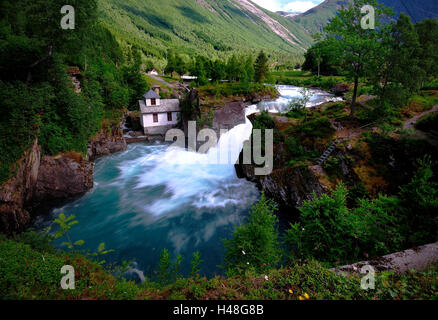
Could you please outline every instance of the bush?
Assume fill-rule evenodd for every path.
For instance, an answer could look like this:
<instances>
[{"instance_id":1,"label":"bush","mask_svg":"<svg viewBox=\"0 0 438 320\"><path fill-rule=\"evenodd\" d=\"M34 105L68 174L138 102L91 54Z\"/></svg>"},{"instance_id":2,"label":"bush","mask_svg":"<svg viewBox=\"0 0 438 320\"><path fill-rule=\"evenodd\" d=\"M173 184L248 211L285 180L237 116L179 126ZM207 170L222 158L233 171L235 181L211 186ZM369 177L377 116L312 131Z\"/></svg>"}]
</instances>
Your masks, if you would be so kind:
<instances>
[{"instance_id":1,"label":"bush","mask_svg":"<svg viewBox=\"0 0 438 320\"><path fill-rule=\"evenodd\" d=\"M318 117L320 118L313 119L304 123L297 127L296 132L297 132L306 136L314 137L318 137L322 138L331 136L335 131L327 117Z\"/></svg>"},{"instance_id":2,"label":"bush","mask_svg":"<svg viewBox=\"0 0 438 320\"><path fill-rule=\"evenodd\" d=\"M252 206L249 218L246 223L236 228L231 239L224 240L225 248L224 266L229 276L239 274L243 274L248 271L260 273L275 268L281 257L280 246L278 239L278 219L274 213L276 209L276 204L271 200L266 199L263 193L260 200L256 205Z\"/></svg>"},{"instance_id":3,"label":"bush","mask_svg":"<svg viewBox=\"0 0 438 320\"><path fill-rule=\"evenodd\" d=\"M319 198L314 195L313 201L307 201L299 208L300 218L298 223L292 224L290 229L286 231L285 240L290 249L291 259L313 257L327 263L336 263L351 262L362 258L365 253L372 255L385 254L392 250L400 248L401 238L398 229L399 216L395 213L398 207L398 198L380 196L377 200L361 200L359 208L355 209L347 208L346 203L348 192L344 185L340 185L333 191L332 195L324 194Z\"/></svg>"}]
</instances>

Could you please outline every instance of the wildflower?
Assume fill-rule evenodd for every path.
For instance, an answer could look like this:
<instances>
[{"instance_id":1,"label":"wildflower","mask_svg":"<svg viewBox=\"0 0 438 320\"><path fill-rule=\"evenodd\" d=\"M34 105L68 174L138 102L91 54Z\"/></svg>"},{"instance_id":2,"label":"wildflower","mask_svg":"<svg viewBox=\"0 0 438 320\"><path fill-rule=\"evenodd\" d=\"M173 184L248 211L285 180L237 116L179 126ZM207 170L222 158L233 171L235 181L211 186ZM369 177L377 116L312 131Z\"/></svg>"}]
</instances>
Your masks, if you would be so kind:
<instances>
[{"instance_id":1,"label":"wildflower","mask_svg":"<svg viewBox=\"0 0 438 320\"><path fill-rule=\"evenodd\" d=\"M249 265L249 262L247 262L247 265Z\"/></svg>"},{"instance_id":2,"label":"wildflower","mask_svg":"<svg viewBox=\"0 0 438 320\"><path fill-rule=\"evenodd\" d=\"M302 296L301 296L299 296L299 300L302 300L300 301L305 300Z\"/></svg>"},{"instance_id":3,"label":"wildflower","mask_svg":"<svg viewBox=\"0 0 438 320\"><path fill-rule=\"evenodd\" d=\"M267 282L269 279L267 275L264 276L264 277Z\"/></svg>"},{"instance_id":4,"label":"wildflower","mask_svg":"<svg viewBox=\"0 0 438 320\"><path fill-rule=\"evenodd\" d=\"M367 259L369 257L368 253L366 253L364 254Z\"/></svg>"},{"instance_id":5,"label":"wildflower","mask_svg":"<svg viewBox=\"0 0 438 320\"><path fill-rule=\"evenodd\" d=\"M246 255L245 251L243 250L242 249L242 254L245 255Z\"/></svg>"},{"instance_id":6,"label":"wildflower","mask_svg":"<svg viewBox=\"0 0 438 320\"><path fill-rule=\"evenodd\" d=\"M306 292L304 295L305 299L309 299L310 298L308 294Z\"/></svg>"},{"instance_id":7,"label":"wildflower","mask_svg":"<svg viewBox=\"0 0 438 320\"><path fill-rule=\"evenodd\" d=\"M292 294L293 294L293 290L291 289L289 289L289 293Z\"/></svg>"}]
</instances>

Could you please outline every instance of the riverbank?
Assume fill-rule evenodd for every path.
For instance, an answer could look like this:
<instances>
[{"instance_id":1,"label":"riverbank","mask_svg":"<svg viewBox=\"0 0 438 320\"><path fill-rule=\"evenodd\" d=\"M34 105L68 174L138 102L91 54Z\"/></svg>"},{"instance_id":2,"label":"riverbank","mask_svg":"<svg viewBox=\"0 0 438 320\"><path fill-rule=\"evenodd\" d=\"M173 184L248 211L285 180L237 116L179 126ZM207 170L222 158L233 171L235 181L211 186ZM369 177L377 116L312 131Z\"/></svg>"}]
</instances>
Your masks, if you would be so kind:
<instances>
[{"instance_id":1,"label":"riverbank","mask_svg":"<svg viewBox=\"0 0 438 320\"><path fill-rule=\"evenodd\" d=\"M24 231L28 228L37 213L44 213L57 206L81 196L93 187L94 159L127 149L126 144L119 125L112 126L99 131L97 135L89 142L86 156L76 152L69 152L56 155L43 155L37 139L16 165L16 175L3 184L0 194L0 232L7 234Z\"/></svg>"}]
</instances>

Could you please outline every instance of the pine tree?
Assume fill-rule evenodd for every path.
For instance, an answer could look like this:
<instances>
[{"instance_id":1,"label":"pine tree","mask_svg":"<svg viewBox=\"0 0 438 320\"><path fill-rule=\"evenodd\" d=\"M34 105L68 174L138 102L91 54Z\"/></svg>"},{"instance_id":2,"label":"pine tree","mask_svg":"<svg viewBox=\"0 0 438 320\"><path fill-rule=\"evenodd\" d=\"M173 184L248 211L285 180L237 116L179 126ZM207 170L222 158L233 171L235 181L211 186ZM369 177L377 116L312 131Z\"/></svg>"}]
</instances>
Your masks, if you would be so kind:
<instances>
[{"instance_id":1,"label":"pine tree","mask_svg":"<svg viewBox=\"0 0 438 320\"><path fill-rule=\"evenodd\" d=\"M268 59L264 51L261 51L258 56L254 66L255 72L255 81L259 83L262 83L268 76L269 69L268 64Z\"/></svg>"}]
</instances>

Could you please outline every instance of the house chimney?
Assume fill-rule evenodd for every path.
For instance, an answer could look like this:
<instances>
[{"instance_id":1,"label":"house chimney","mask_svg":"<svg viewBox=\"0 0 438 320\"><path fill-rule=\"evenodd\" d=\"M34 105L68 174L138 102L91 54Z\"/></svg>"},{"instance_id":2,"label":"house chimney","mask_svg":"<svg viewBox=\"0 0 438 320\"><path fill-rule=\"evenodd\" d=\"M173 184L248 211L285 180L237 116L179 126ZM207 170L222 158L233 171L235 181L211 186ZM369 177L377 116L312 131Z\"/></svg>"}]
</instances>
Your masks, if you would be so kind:
<instances>
[{"instance_id":1,"label":"house chimney","mask_svg":"<svg viewBox=\"0 0 438 320\"><path fill-rule=\"evenodd\" d=\"M159 95L160 93L160 86L159 85L155 85L151 88L155 91L155 93Z\"/></svg>"}]
</instances>

